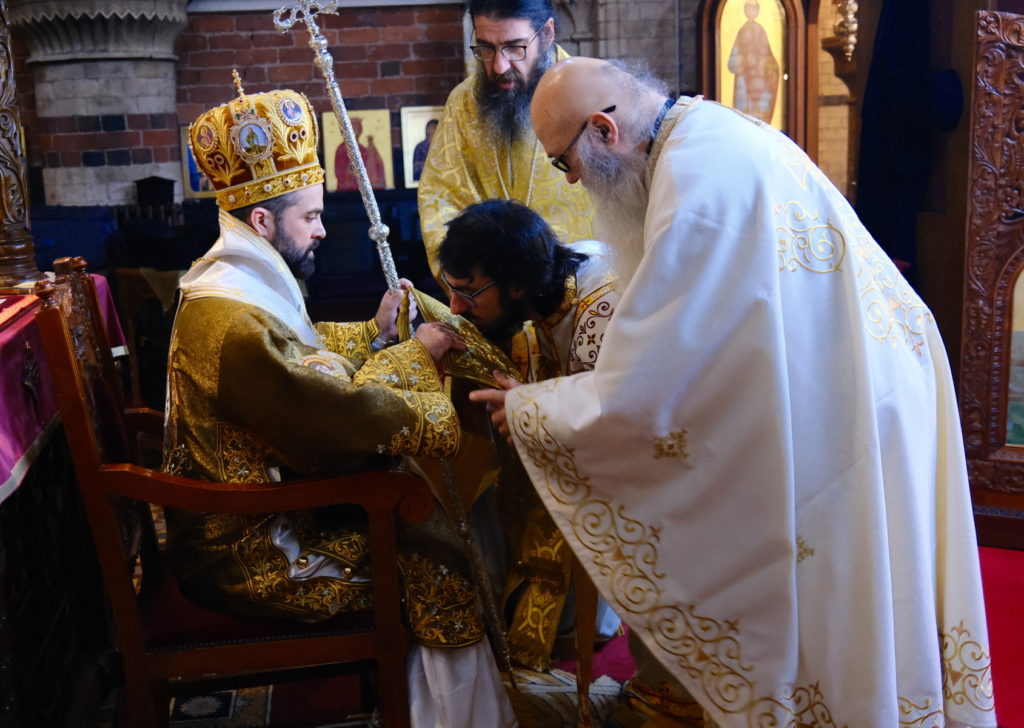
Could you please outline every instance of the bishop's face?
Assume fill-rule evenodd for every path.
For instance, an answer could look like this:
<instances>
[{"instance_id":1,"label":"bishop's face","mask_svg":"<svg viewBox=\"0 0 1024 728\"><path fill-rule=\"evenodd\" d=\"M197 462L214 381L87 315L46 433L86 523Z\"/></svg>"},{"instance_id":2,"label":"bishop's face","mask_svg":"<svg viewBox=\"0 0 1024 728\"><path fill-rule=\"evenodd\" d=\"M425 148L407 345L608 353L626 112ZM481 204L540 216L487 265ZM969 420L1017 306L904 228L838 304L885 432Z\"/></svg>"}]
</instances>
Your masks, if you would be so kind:
<instances>
[{"instance_id":1,"label":"bishop's face","mask_svg":"<svg viewBox=\"0 0 1024 728\"><path fill-rule=\"evenodd\" d=\"M306 279L314 272L315 264L314 251L326 234L320 217L324 209L323 200L323 185L314 185L292 193L295 201L282 211L280 215L273 218L273 225L269 238L272 245L279 251L295 277L301 279Z\"/></svg>"}]
</instances>

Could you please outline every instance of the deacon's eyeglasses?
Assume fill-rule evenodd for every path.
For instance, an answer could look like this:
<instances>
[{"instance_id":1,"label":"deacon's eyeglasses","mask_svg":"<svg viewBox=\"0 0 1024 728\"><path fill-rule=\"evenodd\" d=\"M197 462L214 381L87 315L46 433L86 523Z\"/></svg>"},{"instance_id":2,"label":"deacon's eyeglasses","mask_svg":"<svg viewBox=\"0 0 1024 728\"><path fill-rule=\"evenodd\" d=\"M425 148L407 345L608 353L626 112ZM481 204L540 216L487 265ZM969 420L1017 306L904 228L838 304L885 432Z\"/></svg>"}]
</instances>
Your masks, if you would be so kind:
<instances>
[{"instance_id":1,"label":"deacon's eyeglasses","mask_svg":"<svg viewBox=\"0 0 1024 728\"><path fill-rule=\"evenodd\" d=\"M446 275L442 272L441 277L443 281L450 291L460 297L471 307L476 305L475 297L495 285L498 280L494 280L473 292L468 293L457 288L447 279Z\"/></svg>"},{"instance_id":2,"label":"deacon's eyeglasses","mask_svg":"<svg viewBox=\"0 0 1024 728\"><path fill-rule=\"evenodd\" d=\"M535 33L526 44L521 45L517 44L501 46L500 50L502 54L507 61L523 61L526 57L528 47L529 47L543 29L543 27ZM493 61L496 55L497 49L490 45L486 45L474 44L469 47L475 58L485 63L489 63Z\"/></svg>"},{"instance_id":3,"label":"deacon's eyeglasses","mask_svg":"<svg viewBox=\"0 0 1024 728\"><path fill-rule=\"evenodd\" d=\"M566 156L571 150L587 127L590 120L586 120L582 125L579 130L567 146L561 155L551 161L552 166L561 172L567 173L571 170L565 159ZM611 113L615 111L617 105L613 105L601 110L601 113Z\"/></svg>"}]
</instances>

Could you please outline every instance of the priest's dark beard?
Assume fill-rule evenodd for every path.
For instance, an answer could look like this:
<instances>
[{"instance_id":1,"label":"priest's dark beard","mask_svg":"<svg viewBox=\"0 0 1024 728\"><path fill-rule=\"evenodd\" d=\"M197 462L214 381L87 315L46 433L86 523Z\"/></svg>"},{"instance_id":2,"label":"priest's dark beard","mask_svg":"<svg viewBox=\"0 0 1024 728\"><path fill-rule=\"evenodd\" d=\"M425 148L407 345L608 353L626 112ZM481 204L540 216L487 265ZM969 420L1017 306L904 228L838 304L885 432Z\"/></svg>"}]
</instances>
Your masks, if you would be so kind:
<instances>
[{"instance_id":1,"label":"priest's dark beard","mask_svg":"<svg viewBox=\"0 0 1024 728\"><path fill-rule=\"evenodd\" d=\"M479 68L474 94L489 141L493 145L500 148L523 137L525 131L531 128L530 105L535 89L543 74L552 64L551 46L540 54L528 78L524 79L513 67L502 74L489 78L483 63L478 61ZM497 86L501 81L517 83L513 89L505 90Z\"/></svg>"},{"instance_id":2,"label":"priest's dark beard","mask_svg":"<svg viewBox=\"0 0 1024 728\"><path fill-rule=\"evenodd\" d=\"M613 266L619 277L621 289L625 287L636 272L644 253L643 231L649 197L646 176L649 159L646 154L632 150L622 157L610 151L593 128L581 136L576 146L578 163L581 173L581 180L594 201L596 210L595 237L609 244L613 252Z\"/></svg>"}]
</instances>

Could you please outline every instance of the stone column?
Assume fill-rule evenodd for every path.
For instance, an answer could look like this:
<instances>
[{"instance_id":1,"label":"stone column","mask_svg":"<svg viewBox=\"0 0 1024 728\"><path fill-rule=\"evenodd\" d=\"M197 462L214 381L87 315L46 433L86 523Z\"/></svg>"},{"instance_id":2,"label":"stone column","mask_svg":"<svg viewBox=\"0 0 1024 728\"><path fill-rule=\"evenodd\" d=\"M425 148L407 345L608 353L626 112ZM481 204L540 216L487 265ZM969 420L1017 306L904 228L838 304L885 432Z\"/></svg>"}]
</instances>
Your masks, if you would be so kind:
<instances>
[{"instance_id":1,"label":"stone column","mask_svg":"<svg viewBox=\"0 0 1024 728\"><path fill-rule=\"evenodd\" d=\"M28 62L33 68L46 205L119 205L136 203L134 180L155 176L176 180L176 198L183 192L177 127L174 40L186 22L186 0L78 0L72 3L59 0L11 0L11 25L30 47Z\"/></svg>"},{"instance_id":2,"label":"stone column","mask_svg":"<svg viewBox=\"0 0 1024 728\"><path fill-rule=\"evenodd\" d=\"M0 0L0 91L0 286L8 286L42 277L35 265L33 239L29 231L26 201L25 167L20 136L21 127L17 102L8 15L6 0Z\"/></svg>"}]
</instances>

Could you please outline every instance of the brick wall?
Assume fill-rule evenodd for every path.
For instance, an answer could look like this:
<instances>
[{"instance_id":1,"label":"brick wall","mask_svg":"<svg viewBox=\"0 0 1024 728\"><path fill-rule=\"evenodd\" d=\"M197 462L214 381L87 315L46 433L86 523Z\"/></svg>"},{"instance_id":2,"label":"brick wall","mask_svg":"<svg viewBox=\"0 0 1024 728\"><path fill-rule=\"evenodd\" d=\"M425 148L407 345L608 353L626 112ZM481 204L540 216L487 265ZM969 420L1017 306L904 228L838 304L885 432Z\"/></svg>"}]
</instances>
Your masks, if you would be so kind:
<instances>
[{"instance_id":1,"label":"brick wall","mask_svg":"<svg viewBox=\"0 0 1024 728\"><path fill-rule=\"evenodd\" d=\"M836 63L832 54L820 48L810 50L814 54L809 61L818 63L819 75L818 104L818 165L839 190L849 197L852 197L851 181L855 172L852 160L856 144L856 130L852 128L851 116L854 100L846 83L836 75ZM831 3L822 3L820 7L819 24L820 37L825 38L833 35L833 28L838 18L837 7Z\"/></svg>"},{"instance_id":2,"label":"brick wall","mask_svg":"<svg viewBox=\"0 0 1024 728\"><path fill-rule=\"evenodd\" d=\"M444 104L450 90L463 79L461 6L447 5L396 8L344 9L337 15L319 15L317 19L335 62L334 70L348 109L387 109L392 112L392 144L400 147L399 109L404 106ZM194 14L174 45L178 58L178 121L185 125L207 109L230 100L234 94L231 70L237 68L248 93L286 87L306 94L318 112L331 110L320 71L315 67L304 25L284 33L274 30L271 13Z\"/></svg>"},{"instance_id":3,"label":"brick wall","mask_svg":"<svg viewBox=\"0 0 1024 728\"><path fill-rule=\"evenodd\" d=\"M147 74L146 69L160 65L146 61L108 61L67 64L26 64L27 49L18 37L13 38L16 80L32 178L44 182L46 199L32 199L50 204L122 204L134 201L132 180L156 174L178 180L177 195L181 194L179 125L188 124L204 111L235 96L231 70L237 68L249 93L287 87L306 93L318 113L331 110L323 80L314 64L304 25L284 34L274 29L271 12L191 15L175 44L177 64L162 64L171 74ZM393 147L400 147L400 107L443 104L452 88L464 78L462 8L458 4L396 8L355 8L317 17L335 63L334 70L349 109L388 109L391 113ZM152 89L172 100L166 109L147 103Z\"/></svg>"},{"instance_id":4,"label":"brick wall","mask_svg":"<svg viewBox=\"0 0 1024 728\"><path fill-rule=\"evenodd\" d=\"M693 92L697 87L696 45L694 36L697 1L683 0L680 4L680 19L676 18L676 3L662 0L597 0L598 56L645 62L654 74L666 81L673 92ZM681 63L677 65L677 42L682 42L679 51ZM677 40L677 32L685 36Z\"/></svg>"}]
</instances>

